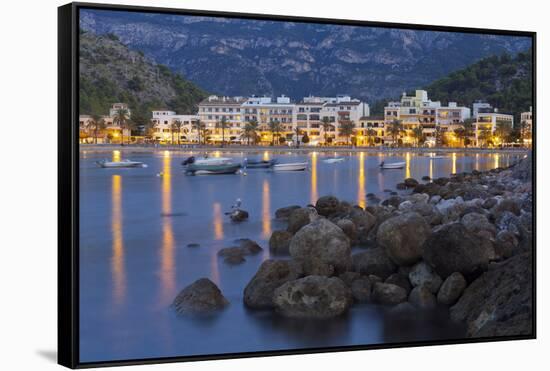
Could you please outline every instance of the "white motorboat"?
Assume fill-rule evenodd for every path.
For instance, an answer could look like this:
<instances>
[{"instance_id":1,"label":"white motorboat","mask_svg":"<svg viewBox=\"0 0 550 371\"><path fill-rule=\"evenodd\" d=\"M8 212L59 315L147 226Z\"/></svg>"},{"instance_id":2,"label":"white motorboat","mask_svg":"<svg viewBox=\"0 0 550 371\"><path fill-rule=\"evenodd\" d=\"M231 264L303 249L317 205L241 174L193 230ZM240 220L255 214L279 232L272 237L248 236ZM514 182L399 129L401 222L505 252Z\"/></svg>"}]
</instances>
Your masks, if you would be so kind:
<instances>
[{"instance_id":1,"label":"white motorboat","mask_svg":"<svg viewBox=\"0 0 550 371\"><path fill-rule=\"evenodd\" d=\"M333 163L337 163L341 162L345 160L345 158L341 157L334 157L336 158L331 158L323 160L324 163L333 164Z\"/></svg>"},{"instance_id":2,"label":"white motorboat","mask_svg":"<svg viewBox=\"0 0 550 371\"><path fill-rule=\"evenodd\" d=\"M148 166L142 162L137 161L133 161L126 159L127 160L115 161L111 161L103 160L95 162L101 167L104 168L143 168Z\"/></svg>"},{"instance_id":3,"label":"white motorboat","mask_svg":"<svg viewBox=\"0 0 550 371\"><path fill-rule=\"evenodd\" d=\"M407 162L401 162L387 163L383 162L379 165L381 169L401 169L405 167L406 163Z\"/></svg>"},{"instance_id":4,"label":"white motorboat","mask_svg":"<svg viewBox=\"0 0 550 371\"><path fill-rule=\"evenodd\" d=\"M441 159L443 159L447 157L448 156L439 155L436 155L432 156L428 156L430 160Z\"/></svg>"},{"instance_id":5,"label":"white motorboat","mask_svg":"<svg viewBox=\"0 0 550 371\"><path fill-rule=\"evenodd\" d=\"M302 162L298 163L286 163L276 164L272 166L272 170L275 171L303 171L307 168L308 164L308 162Z\"/></svg>"},{"instance_id":6,"label":"white motorboat","mask_svg":"<svg viewBox=\"0 0 550 371\"><path fill-rule=\"evenodd\" d=\"M182 164L184 166L193 164L194 165L214 165L212 166L224 165L228 164L232 162L232 158L222 157L197 157L191 156L183 161Z\"/></svg>"}]
</instances>

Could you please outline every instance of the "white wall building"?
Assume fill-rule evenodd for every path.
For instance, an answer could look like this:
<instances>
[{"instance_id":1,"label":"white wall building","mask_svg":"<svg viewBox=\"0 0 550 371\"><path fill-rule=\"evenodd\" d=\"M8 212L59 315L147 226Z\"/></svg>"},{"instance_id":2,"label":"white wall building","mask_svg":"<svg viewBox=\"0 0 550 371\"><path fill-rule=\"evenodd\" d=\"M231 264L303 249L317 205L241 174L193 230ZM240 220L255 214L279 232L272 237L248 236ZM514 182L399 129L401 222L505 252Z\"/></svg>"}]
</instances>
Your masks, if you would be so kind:
<instances>
[{"instance_id":1,"label":"white wall building","mask_svg":"<svg viewBox=\"0 0 550 371\"><path fill-rule=\"evenodd\" d=\"M223 137L227 141L240 141L240 137L242 130L243 123L244 123L241 110L241 106L247 99L243 97L231 97L211 95L199 103L199 108L198 115L200 120L206 127L210 140L216 142L221 142ZM221 126L222 120L225 120L225 129L223 134Z\"/></svg>"},{"instance_id":2,"label":"white wall building","mask_svg":"<svg viewBox=\"0 0 550 371\"><path fill-rule=\"evenodd\" d=\"M198 131L193 127L193 123L199 120L199 115L178 115L176 112L167 110L158 110L152 111L153 133L153 138L158 141L172 143L177 143L179 138L179 142L198 142ZM179 133L176 122L180 122Z\"/></svg>"}]
</instances>

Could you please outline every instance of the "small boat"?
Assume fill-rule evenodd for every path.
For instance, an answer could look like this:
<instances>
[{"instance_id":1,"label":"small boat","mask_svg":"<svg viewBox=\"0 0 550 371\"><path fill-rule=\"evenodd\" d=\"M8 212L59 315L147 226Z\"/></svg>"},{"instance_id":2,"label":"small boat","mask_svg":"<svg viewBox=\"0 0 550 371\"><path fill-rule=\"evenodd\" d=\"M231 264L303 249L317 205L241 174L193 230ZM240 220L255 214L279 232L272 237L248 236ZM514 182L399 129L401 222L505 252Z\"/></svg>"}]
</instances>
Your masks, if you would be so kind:
<instances>
[{"instance_id":1,"label":"small boat","mask_svg":"<svg viewBox=\"0 0 550 371\"><path fill-rule=\"evenodd\" d=\"M271 167L277 163L277 159L267 160L246 159L245 158L243 167L251 169L267 168Z\"/></svg>"},{"instance_id":2,"label":"small boat","mask_svg":"<svg viewBox=\"0 0 550 371\"><path fill-rule=\"evenodd\" d=\"M230 163L232 160L231 158L221 157L207 157L209 156L201 157L197 157L191 156L183 161L181 164L185 166L193 164L198 165L221 165Z\"/></svg>"},{"instance_id":3,"label":"small boat","mask_svg":"<svg viewBox=\"0 0 550 371\"><path fill-rule=\"evenodd\" d=\"M302 162L298 163L288 163L276 164L272 166L272 170L275 171L303 171L307 168L308 164L308 162Z\"/></svg>"},{"instance_id":4,"label":"small boat","mask_svg":"<svg viewBox=\"0 0 550 371\"><path fill-rule=\"evenodd\" d=\"M407 162L405 162L385 163L384 161L379 165L381 169L401 169L405 167L406 163Z\"/></svg>"},{"instance_id":5,"label":"small boat","mask_svg":"<svg viewBox=\"0 0 550 371\"><path fill-rule=\"evenodd\" d=\"M439 155L436 155L432 156L426 156L429 157L430 160L439 159L443 159L447 157L448 156Z\"/></svg>"},{"instance_id":6,"label":"small boat","mask_svg":"<svg viewBox=\"0 0 550 371\"><path fill-rule=\"evenodd\" d=\"M227 163L225 164L191 164L186 166L185 173L188 175L212 175L231 174L235 174L241 169L241 164Z\"/></svg>"},{"instance_id":7,"label":"small boat","mask_svg":"<svg viewBox=\"0 0 550 371\"><path fill-rule=\"evenodd\" d=\"M345 160L345 158L341 157L334 157L336 158L331 158L323 160L324 163L333 164L333 163L337 163L341 162Z\"/></svg>"},{"instance_id":8,"label":"small boat","mask_svg":"<svg viewBox=\"0 0 550 371\"><path fill-rule=\"evenodd\" d=\"M111 161L103 160L95 162L101 167L104 168L143 168L148 166L142 162L137 161L133 161L126 159L127 160L115 161Z\"/></svg>"}]
</instances>

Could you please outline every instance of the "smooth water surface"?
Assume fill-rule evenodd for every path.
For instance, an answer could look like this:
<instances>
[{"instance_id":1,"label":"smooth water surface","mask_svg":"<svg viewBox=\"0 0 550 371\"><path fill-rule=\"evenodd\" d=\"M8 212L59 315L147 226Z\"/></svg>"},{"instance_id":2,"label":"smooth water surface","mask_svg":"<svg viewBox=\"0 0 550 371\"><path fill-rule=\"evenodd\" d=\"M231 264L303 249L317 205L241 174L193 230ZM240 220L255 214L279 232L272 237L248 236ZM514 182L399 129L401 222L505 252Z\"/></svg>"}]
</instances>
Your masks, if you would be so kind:
<instances>
[{"instance_id":1,"label":"smooth water surface","mask_svg":"<svg viewBox=\"0 0 550 371\"><path fill-rule=\"evenodd\" d=\"M280 162L309 161L310 167L306 172L276 173L264 170L248 170L246 175L185 176L179 163L191 153L163 151L149 152L91 151L81 150L80 163L80 362L293 349L450 339L464 336L462 328L449 322L446 313L435 313L406 320L393 317L385 308L371 304L355 305L345 317L326 321L294 321L281 318L269 312L249 311L242 303L243 290L262 262L270 256L267 242L272 231L286 226L274 219L275 209L289 205L314 203L318 197L330 194L364 207L367 203L366 193L373 193L382 199L387 196L384 189L392 189L406 177L437 177L474 169L483 170L511 164L519 158L516 154L448 154L447 158L434 160L412 153L383 154L369 153L348 153L342 163L328 164L322 161L334 155L318 153L301 154L261 152L257 154L215 153L241 162L244 157L279 158ZM214 317L197 319L176 316L169 306L180 289L202 277L208 277L218 285L231 304L228 308ZM252 238L265 249L239 266L228 266L216 254L221 248L233 246L237 238ZM118 160L122 157L147 163L147 168L125 169L105 169L97 167L95 161L105 158ZM251 218L246 222L234 225L224 213L240 197ZM378 164L382 162L407 161L404 169L379 171ZM191 243L198 243L201 247L187 247Z\"/></svg>"}]
</instances>

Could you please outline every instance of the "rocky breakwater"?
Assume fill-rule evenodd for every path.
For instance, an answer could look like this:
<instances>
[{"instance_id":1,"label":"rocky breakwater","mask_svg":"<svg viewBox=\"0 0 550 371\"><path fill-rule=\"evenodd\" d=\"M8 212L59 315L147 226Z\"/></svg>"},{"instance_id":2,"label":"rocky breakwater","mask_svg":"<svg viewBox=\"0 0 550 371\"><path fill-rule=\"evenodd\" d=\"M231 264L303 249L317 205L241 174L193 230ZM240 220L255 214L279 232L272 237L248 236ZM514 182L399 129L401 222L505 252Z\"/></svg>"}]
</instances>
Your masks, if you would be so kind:
<instances>
[{"instance_id":1,"label":"rocky breakwater","mask_svg":"<svg viewBox=\"0 0 550 371\"><path fill-rule=\"evenodd\" d=\"M406 310L429 310L437 306L449 308L451 319L465 323L469 337L509 334L529 334L532 330L532 209L531 160L529 156L516 165L484 172L475 171L419 182L407 179L408 195L393 195L379 204L362 208L331 196L320 197L315 206L285 208L278 212L288 221L287 229L274 232L270 242L270 251L288 255L287 259L266 261L245 289L245 304L252 308L272 309L284 316L304 318L328 318L345 313L354 302L369 302L396 307L393 311ZM351 246L361 247L365 250L352 255Z\"/></svg>"}]
</instances>

